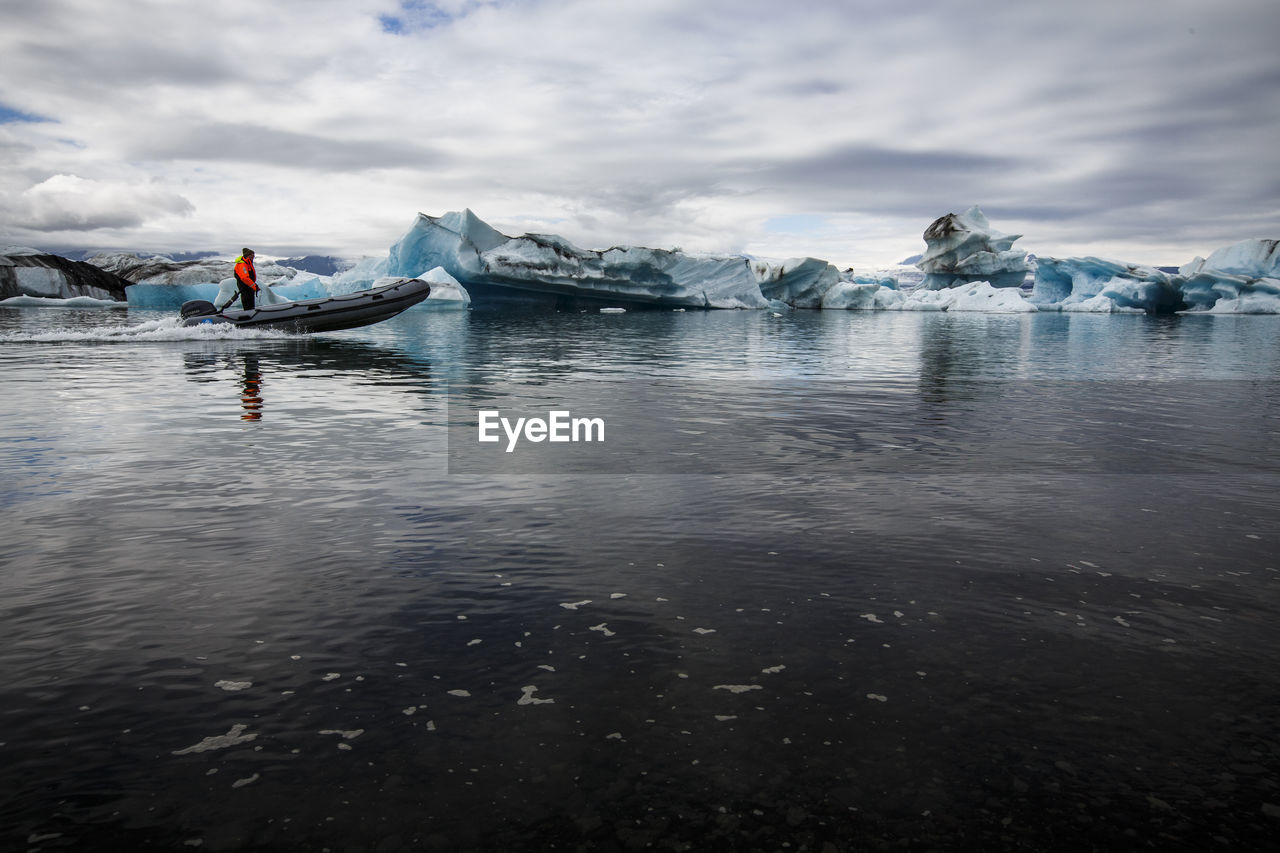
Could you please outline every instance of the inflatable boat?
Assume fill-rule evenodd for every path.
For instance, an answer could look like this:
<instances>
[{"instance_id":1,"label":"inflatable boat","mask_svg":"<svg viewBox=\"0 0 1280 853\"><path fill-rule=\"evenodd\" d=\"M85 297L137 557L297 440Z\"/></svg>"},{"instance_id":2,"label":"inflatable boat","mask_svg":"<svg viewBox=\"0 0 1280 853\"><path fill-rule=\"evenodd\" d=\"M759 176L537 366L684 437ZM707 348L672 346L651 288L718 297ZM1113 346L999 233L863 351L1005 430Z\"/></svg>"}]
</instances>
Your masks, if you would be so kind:
<instances>
[{"instance_id":1,"label":"inflatable boat","mask_svg":"<svg viewBox=\"0 0 1280 853\"><path fill-rule=\"evenodd\" d=\"M280 329L299 332L322 332L354 328L383 321L426 299L430 293L430 284L419 279L403 279L377 288L332 296L263 305L250 310L224 308L221 312L210 301L194 300L184 303L180 309L183 327L205 324L230 324L238 327Z\"/></svg>"}]
</instances>

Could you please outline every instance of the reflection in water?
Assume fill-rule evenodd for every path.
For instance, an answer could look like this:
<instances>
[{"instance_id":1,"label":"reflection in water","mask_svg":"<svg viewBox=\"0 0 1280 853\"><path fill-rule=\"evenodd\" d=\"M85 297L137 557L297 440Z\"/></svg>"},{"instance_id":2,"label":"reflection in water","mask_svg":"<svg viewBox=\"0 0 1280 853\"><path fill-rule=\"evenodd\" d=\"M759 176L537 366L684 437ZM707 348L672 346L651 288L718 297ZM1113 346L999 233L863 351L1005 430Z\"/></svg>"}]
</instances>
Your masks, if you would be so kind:
<instances>
[{"instance_id":1,"label":"reflection in water","mask_svg":"<svg viewBox=\"0 0 1280 853\"><path fill-rule=\"evenodd\" d=\"M261 395L261 384L262 376L259 366L259 360L256 353L246 353L244 357L244 370L241 385L241 401L244 412L241 416L241 420L262 420L263 399Z\"/></svg>"}]
</instances>

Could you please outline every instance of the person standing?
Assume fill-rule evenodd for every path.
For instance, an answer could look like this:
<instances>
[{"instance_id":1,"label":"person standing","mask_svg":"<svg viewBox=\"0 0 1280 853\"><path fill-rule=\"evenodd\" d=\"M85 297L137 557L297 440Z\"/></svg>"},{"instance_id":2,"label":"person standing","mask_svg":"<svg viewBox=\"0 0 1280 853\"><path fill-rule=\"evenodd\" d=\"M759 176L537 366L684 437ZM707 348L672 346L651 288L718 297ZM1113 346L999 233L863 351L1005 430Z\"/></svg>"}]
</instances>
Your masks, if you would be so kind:
<instances>
[{"instance_id":1,"label":"person standing","mask_svg":"<svg viewBox=\"0 0 1280 853\"><path fill-rule=\"evenodd\" d=\"M239 291L242 307L246 310L251 310L255 308L256 293L259 289L256 283L256 271L254 265L254 251L248 248L243 248L240 257L236 258L234 269L234 278Z\"/></svg>"}]
</instances>

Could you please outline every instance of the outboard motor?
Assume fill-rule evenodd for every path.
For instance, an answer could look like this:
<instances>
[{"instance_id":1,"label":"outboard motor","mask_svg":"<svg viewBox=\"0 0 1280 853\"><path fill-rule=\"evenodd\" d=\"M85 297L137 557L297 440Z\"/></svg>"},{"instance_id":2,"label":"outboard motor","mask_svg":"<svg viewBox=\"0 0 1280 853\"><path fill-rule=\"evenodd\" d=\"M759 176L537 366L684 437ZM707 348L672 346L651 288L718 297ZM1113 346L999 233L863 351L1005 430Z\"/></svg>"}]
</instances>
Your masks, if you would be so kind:
<instances>
[{"instance_id":1,"label":"outboard motor","mask_svg":"<svg viewBox=\"0 0 1280 853\"><path fill-rule=\"evenodd\" d=\"M210 302L206 300L193 300L182 303L180 310L180 317L185 320L192 317L207 316L218 314L216 307Z\"/></svg>"}]
</instances>

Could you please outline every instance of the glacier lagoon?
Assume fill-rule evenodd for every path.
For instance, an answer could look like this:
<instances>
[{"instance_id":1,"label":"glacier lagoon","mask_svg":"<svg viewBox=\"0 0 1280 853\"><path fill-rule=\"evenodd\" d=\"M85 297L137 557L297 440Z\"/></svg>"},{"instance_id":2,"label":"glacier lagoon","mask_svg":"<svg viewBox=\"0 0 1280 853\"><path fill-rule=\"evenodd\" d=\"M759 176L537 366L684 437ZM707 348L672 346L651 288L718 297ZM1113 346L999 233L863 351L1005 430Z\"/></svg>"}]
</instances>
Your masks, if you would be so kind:
<instances>
[{"instance_id":1,"label":"glacier lagoon","mask_svg":"<svg viewBox=\"0 0 1280 853\"><path fill-rule=\"evenodd\" d=\"M177 328L166 312L0 308L4 378L0 633L4 846L17 848L382 849L955 849L1256 849L1273 834L1280 798L1277 551L1280 341L1273 317L871 312L409 312L380 326L312 337ZM608 423L604 445L522 447L510 456L474 442L478 411L546 412L563 406Z\"/></svg>"}]
</instances>

